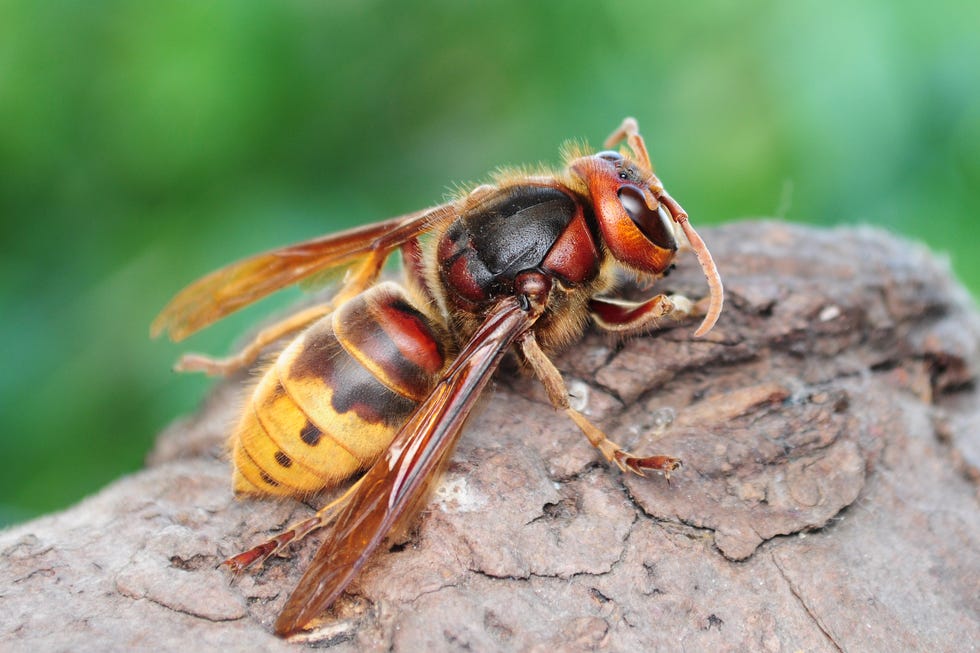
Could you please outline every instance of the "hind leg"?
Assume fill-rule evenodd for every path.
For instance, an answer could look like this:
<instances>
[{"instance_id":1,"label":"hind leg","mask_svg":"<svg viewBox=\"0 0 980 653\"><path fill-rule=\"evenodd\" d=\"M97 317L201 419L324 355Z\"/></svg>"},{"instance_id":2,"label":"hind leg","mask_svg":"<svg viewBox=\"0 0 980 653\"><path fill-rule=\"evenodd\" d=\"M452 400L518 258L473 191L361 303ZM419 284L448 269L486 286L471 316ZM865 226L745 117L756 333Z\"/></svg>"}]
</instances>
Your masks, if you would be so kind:
<instances>
[{"instance_id":1,"label":"hind leg","mask_svg":"<svg viewBox=\"0 0 980 653\"><path fill-rule=\"evenodd\" d=\"M260 565L274 555L280 554L292 543L298 542L314 531L329 526L360 484L360 480L355 483L342 495L322 508L313 516L293 524L276 536L246 551L231 557L221 563L237 574L252 566Z\"/></svg>"}]
</instances>

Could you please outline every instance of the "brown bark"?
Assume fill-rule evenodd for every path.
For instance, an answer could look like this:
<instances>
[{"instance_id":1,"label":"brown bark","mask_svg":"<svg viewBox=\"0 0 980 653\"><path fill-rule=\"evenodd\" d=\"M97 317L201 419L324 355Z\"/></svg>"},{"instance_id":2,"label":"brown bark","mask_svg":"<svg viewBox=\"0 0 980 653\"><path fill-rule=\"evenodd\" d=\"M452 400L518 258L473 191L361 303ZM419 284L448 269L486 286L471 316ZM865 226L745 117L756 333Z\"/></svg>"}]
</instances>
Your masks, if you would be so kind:
<instances>
[{"instance_id":1,"label":"brown bark","mask_svg":"<svg viewBox=\"0 0 980 653\"><path fill-rule=\"evenodd\" d=\"M580 407L615 440L639 453L676 454L685 464L670 480L626 476L602 462L573 425L554 413L535 381L504 372L469 425L435 496L406 540L375 557L339 602L320 643L336 650L695 650L834 651L961 650L980 640L980 399L976 382L980 357L980 316L945 266L921 247L871 229L820 230L776 223L745 223L704 231L726 283L727 305L718 327L701 341L691 339L696 320L616 345L595 334L557 360ZM272 622L316 547L302 543L290 560L271 561L263 571L233 580L215 564L312 511L300 502L234 501L221 448L240 393L235 381L219 386L205 408L164 432L146 470L123 479L71 509L0 532L0 647L24 650L191 649L295 649L270 635ZM703 284L693 261L684 258L678 271L659 286L695 295Z\"/></svg>"}]
</instances>

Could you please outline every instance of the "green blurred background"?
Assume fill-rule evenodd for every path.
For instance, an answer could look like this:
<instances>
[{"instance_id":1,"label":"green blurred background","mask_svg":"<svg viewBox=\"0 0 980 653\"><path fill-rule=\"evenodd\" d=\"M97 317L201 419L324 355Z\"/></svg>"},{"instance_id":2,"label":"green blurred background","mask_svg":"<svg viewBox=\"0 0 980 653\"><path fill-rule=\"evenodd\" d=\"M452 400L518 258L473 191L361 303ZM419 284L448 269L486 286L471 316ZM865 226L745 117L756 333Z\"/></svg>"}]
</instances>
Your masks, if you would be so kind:
<instances>
[{"instance_id":1,"label":"green blurred background","mask_svg":"<svg viewBox=\"0 0 980 653\"><path fill-rule=\"evenodd\" d=\"M0 377L0 524L66 506L139 466L160 428L199 404L210 382L168 371L179 353L188 348L222 355L270 306L253 308L179 345L147 339L148 324L170 296L190 280L247 254L426 206L441 199L454 182L480 179L497 165L556 160L559 143L574 136L598 143L627 114L638 118L661 176L699 226L764 215L819 224L873 223L921 239L951 256L953 267L975 294L980 288L977 216L980 212L980 2L927 2L576 2L429 2L424 9L393 1L257 2L248 0L164 2L0 0L0 337L3 371Z\"/></svg>"}]
</instances>

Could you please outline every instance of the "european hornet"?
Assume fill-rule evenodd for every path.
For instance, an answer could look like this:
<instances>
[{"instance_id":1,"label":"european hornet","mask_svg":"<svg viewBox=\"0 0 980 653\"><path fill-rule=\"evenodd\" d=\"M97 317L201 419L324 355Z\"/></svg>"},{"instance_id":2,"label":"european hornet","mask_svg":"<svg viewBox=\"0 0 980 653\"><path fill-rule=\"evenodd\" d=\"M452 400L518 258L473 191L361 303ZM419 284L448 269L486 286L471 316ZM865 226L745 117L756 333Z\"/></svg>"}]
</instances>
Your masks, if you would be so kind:
<instances>
[{"instance_id":1,"label":"european hornet","mask_svg":"<svg viewBox=\"0 0 980 653\"><path fill-rule=\"evenodd\" d=\"M655 176L635 119L627 118L605 143L606 150L590 155L577 146L566 147L566 168L560 172L508 170L446 204L254 256L210 274L181 291L154 321L151 332L180 340L241 307L286 286L330 269L347 269L347 275L330 302L302 310L263 331L236 356L219 360L196 355L183 356L177 368L223 375L251 364L265 347L288 334L299 333L277 356L254 390L230 439L234 489L238 494L307 497L367 470L341 497L273 539L224 563L237 571L260 562L319 527L332 527L274 626L279 636L297 635L331 605L393 527L414 513L449 455L467 417L503 357L512 348L542 382L553 405L566 413L600 452L624 471L656 470L668 477L681 461L665 455L639 457L625 451L571 406L561 374L548 357L580 338L589 320L603 331L626 334L650 330L664 317L681 318L703 310L705 316L694 336L702 336L714 326L724 303L722 284L708 249L688 221L688 216ZM675 259L680 232L692 247L706 276L711 295L704 310L683 296L659 294L639 303L611 297L620 269L651 280L663 275ZM385 260L400 249L405 270L405 285L378 281Z\"/></svg>"}]
</instances>

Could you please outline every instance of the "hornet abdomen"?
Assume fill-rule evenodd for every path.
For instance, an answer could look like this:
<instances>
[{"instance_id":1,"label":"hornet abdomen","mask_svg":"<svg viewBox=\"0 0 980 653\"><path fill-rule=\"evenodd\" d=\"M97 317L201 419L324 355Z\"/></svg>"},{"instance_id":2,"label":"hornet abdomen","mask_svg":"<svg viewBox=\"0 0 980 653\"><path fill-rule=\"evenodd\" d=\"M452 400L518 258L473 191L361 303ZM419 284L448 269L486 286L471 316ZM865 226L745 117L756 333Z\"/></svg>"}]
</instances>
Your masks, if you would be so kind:
<instances>
[{"instance_id":1,"label":"hornet abdomen","mask_svg":"<svg viewBox=\"0 0 980 653\"><path fill-rule=\"evenodd\" d=\"M388 446L393 436L435 385L445 368L451 341L440 320L423 312L399 285L384 282L352 298L329 315L317 321L283 351L256 386L232 439L235 490L242 493L305 496L334 485L372 464Z\"/></svg>"}]
</instances>

